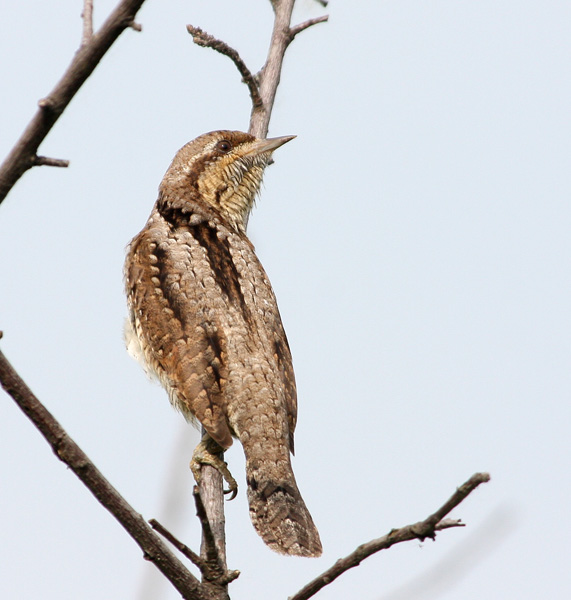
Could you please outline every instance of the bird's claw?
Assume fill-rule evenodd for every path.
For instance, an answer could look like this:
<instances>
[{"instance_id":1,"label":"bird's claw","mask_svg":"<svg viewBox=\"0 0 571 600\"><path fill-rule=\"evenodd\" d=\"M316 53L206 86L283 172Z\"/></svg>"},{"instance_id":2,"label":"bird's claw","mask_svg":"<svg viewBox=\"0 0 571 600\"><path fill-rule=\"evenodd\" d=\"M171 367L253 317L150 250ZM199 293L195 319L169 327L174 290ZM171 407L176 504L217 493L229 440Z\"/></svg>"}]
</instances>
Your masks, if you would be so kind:
<instances>
[{"instance_id":1,"label":"bird's claw","mask_svg":"<svg viewBox=\"0 0 571 600\"><path fill-rule=\"evenodd\" d=\"M226 481L229 485L229 489L225 489L223 490L223 494L231 494L229 498L226 500L230 501L234 499L237 495L238 491L238 487L236 482L232 477L230 473L228 471L228 473L232 479L232 481L230 481L223 475Z\"/></svg>"},{"instance_id":2,"label":"bird's claw","mask_svg":"<svg viewBox=\"0 0 571 600\"><path fill-rule=\"evenodd\" d=\"M228 500L232 500L236 497L238 490L238 485L236 481L229 471L227 464L222 458L223 453L222 449L207 433L194 450L190 464L196 482L200 484L201 476L201 469L202 465L208 465L218 470L230 488L222 490L224 494L231 494Z\"/></svg>"}]
</instances>

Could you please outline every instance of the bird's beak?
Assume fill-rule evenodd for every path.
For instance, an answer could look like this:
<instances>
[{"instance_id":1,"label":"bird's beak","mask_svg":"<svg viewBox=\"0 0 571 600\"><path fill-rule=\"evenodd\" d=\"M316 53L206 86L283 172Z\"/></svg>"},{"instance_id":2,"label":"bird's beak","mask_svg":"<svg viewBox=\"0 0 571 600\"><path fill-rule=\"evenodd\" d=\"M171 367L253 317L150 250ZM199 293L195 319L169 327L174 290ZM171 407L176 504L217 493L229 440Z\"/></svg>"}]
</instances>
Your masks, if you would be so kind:
<instances>
[{"instance_id":1,"label":"bird's beak","mask_svg":"<svg viewBox=\"0 0 571 600\"><path fill-rule=\"evenodd\" d=\"M254 154L256 155L268 152L272 152L279 147L296 137L295 135L291 136L285 136L273 138L265 139L257 139L250 145L249 149L248 154Z\"/></svg>"}]
</instances>

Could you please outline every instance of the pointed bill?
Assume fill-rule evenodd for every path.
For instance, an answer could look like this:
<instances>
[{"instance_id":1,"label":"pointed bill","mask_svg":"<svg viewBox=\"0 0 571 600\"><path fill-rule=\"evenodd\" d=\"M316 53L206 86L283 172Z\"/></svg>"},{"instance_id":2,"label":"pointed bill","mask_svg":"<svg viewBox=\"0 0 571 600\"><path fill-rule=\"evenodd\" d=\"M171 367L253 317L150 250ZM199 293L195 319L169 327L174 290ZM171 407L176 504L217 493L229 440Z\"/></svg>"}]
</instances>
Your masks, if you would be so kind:
<instances>
[{"instance_id":1,"label":"pointed bill","mask_svg":"<svg viewBox=\"0 0 571 600\"><path fill-rule=\"evenodd\" d=\"M268 152L272 152L284 144L298 136L292 135L294 136L285 136L273 138L265 139L258 139L253 142L250 146L248 154L260 154Z\"/></svg>"}]
</instances>

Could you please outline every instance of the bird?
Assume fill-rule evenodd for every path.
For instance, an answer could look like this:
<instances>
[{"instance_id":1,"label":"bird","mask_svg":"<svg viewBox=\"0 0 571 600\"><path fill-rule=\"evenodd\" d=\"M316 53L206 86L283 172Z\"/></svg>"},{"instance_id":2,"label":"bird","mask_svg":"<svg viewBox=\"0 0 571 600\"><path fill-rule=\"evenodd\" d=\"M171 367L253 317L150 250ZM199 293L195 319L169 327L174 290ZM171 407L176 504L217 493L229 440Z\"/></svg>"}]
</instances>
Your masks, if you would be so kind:
<instances>
[{"instance_id":1,"label":"bird","mask_svg":"<svg viewBox=\"0 0 571 600\"><path fill-rule=\"evenodd\" d=\"M191 467L198 481L201 464L211 464L220 470L235 496L237 486L220 454L238 438L245 453L247 493L250 517L255 529L270 549L285 555L315 557L323 553L319 533L297 487L291 463L297 414L297 394L291 354L272 287L246 233L248 219L261 185L265 167L273 162L272 152L296 136L261 139L244 132L223 130L203 134L179 149L160 184L158 196L146 225L128 245L124 273L128 310L125 337L128 351L142 362L148 374L156 377L168 393L170 402L188 421L200 423L206 433L194 453Z\"/></svg>"}]
</instances>

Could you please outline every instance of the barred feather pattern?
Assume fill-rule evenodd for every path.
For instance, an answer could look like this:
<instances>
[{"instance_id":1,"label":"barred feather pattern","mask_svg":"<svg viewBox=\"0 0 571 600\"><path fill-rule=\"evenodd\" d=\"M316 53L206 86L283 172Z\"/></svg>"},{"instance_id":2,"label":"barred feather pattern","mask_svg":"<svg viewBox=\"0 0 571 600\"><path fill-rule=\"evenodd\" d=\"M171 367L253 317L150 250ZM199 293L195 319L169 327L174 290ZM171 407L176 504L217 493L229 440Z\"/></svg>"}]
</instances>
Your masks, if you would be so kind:
<instances>
[{"instance_id":1,"label":"barred feather pattern","mask_svg":"<svg viewBox=\"0 0 571 600\"><path fill-rule=\"evenodd\" d=\"M197 419L224 450L232 444L233 436L239 439L245 452L247 491L252 523L266 544L275 551L288 555L313 556L321 555L320 537L296 484L290 460L297 413L296 387L290 351L271 284L245 233L247 219L273 149L271 140L260 140L241 132L219 131L201 136L180 150L161 183L159 197L145 226L129 245L125 267L126 290L130 315L126 334L129 349L142 360L148 372L155 374L167 391L171 402L189 420ZM276 138L275 147L292 138Z\"/></svg>"}]
</instances>

